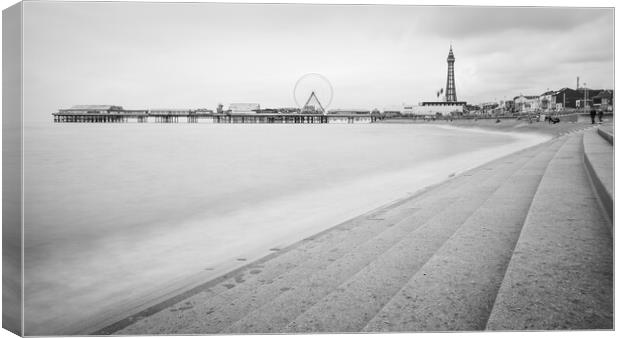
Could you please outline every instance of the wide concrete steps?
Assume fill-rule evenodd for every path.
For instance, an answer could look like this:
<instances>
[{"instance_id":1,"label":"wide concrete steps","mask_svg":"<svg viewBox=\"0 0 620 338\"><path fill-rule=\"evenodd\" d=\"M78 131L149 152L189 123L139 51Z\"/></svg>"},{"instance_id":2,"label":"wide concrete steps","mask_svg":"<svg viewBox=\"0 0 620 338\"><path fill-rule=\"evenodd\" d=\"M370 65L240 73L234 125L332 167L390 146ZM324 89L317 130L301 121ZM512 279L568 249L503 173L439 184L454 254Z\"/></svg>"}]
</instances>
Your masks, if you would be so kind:
<instances>
[{"instance_id":1,"label":"wide concrete steps","mask_svg":"<svg viewBox=\"0 0 620 338\"><path fill-rule=\"evenodd\" d=\"M589 184L585 168L582 162L581 138L571 138L560 150L549 166L534 199L486 327L492 330L504 330L599 329L613 329L613 239L608 230L608 221L597 204L597 199ZM588 131L583 137L588 137Z\"/></svg>"},{"instance_id":2,"label":"wide concrete steps","mask_svg":"<svg viewBox=\"0 0 620 338\"><path fill-rule=\"evenodd\" d=\"M399 291L362 330L371 332L384 331L435 331L458 330L483 330L514 248L534 194L548 164L564 141L564 138L548 146L523 167L513 173L459 228L455 233L433 256Z\"/></svg>"},{"instance_id":3,"label":"wide concrete steps","mask_svg":"<svg viewBox=\"0 0 620 338\"><path fill-rule=\"evenodd\" d=\"M602 129L598 128L595 130L591 129L584 133L583 142L583 157L586 168L593 185L609 218L613 220L613 201L614 197L613 174L613 145L604 136L606 132L601 133Z\"/></svg>"},{"instance_id":4,"label":"wide concrete steps","mask_svg":"<svg viewBox=\"0 0 620 338\"><path fill-rule=\"evenodd\" d=\"M144 311L99 332L121 334L181 334L386 331L475 330L485 329L498 293L505 288L503 281L508 267L513 264L513 249L517 247L523 225L527 223L531 203L539 193L539 185L548 165L557 161L557 154L576 138L581 141L581 134L571 134L500 159L458 176L431 189L360 216L286 248L274 248L274 253L215 281L207 283L175 304L163 304Z\"/></svg>"},{"instance_id":5,"label":"wide concrete steps","mask_svg":"<svg viewBox=\"0 0 620 338\"><path fill-rule=\"evenodd\" d=\"M468 194L463 196L463 191L452 192L459 198L440 201L449 207L421 222L410 222L415 226L414 230L400 236L388 247L376 251L374 244L339 260L323 272L317 272L306 281L302 281L295 292L284 294L251 313L224 330L229 333L250 332L329 332L360 331L372 314L376 313L420 267L453 235L455 231L501 187L515 169L525 165L521 162L512 164L511 170L500 169L496 174L472 186L465 188ZM356 263L356 256L366 256L361 265ZM486 171L495 169L487 166Z\"/></svg>"}]
</instances>

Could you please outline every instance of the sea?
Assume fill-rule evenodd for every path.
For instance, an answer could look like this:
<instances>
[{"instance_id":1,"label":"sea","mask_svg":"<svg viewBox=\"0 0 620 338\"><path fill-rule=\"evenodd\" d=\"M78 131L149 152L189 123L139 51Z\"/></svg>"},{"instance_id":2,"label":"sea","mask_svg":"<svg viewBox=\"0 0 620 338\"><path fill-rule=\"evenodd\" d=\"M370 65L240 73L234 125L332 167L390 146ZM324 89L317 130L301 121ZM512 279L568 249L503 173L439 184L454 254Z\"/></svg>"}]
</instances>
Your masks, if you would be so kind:
<instances>
[{"instance_id":1,"label":"sea","mask_svg":"<svg viewBox=\"0 0 620 338\"><path fill-rule=\"evenodd\" d=\"M521 133L505 133L422 124L130 124L68 124L41 123L24 127L24 297L25 332L30 335L87 333L99 325L127 316L150 302L169 297L195 283L201 283L368 211L399 199L491 160L546 140L545 136Z\"/></svg>"}]
</instances>

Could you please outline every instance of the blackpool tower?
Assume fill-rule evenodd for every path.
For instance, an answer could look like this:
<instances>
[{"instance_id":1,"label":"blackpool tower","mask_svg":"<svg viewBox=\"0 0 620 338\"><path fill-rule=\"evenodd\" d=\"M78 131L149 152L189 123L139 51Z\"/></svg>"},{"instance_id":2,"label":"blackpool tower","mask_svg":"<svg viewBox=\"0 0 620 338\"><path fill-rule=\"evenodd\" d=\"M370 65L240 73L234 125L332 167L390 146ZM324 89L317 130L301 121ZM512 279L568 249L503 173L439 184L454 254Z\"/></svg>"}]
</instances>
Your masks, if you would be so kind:
<instances>
[{"instance_id":1,"label":"blackpool tower","mask_svg":"<svg viewBox=\"0 0 620 338\"><path fill-rule=\"evenodd\" d=\"M446 90L446 95L445 97L447 102L456 102L457 100L455 84L454 73L454 66L455 58L452 50L452 46L450 46L449 54L447 59L448 67L447 79Z\"/></svg>"}]
</instances>

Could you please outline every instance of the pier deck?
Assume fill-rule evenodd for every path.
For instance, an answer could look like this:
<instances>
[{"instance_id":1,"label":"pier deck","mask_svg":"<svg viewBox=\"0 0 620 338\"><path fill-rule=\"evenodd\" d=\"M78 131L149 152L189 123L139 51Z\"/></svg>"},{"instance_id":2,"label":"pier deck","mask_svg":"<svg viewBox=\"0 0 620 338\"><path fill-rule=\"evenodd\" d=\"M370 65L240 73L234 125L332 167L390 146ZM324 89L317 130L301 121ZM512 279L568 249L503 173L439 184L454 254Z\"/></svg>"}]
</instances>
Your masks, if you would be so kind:
<instances>
[{"instance_id":1,"label":"pier deck","mask_svg":"<svg viewBox=\"0 0 620 338\"><path fill-rule=\"evenodd\" d=\"M59 123L217 123L255 123L272 124L276 123L295 124L356 123L369 123L376 122L379 118L378 116L350 114L330 114L326 115L316 114L280 114L276 113L270 114L238 114L194 113L178 114L154 113L147 111L127 111L123 112L113 112L102 114L76 113L66 112L53 113L54 122Z\"/></svg>"}]
</instances>

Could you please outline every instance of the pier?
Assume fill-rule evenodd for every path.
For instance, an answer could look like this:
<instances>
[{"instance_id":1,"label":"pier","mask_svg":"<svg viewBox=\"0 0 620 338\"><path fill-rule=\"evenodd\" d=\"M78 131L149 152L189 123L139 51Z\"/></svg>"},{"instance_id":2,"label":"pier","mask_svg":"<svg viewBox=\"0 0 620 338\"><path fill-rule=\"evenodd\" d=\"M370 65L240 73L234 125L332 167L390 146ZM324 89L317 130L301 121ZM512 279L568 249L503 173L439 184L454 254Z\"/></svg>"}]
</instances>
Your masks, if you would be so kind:
<instances>
[{"instance_id":1,"label":"pier","mask_svg":"<svg viewBox=\"0 0 620 338\"><path fill-rule=\"evenodd\" d=\"M292 113L219 113L208 110L126 110L118 106L76 106L69 109L61 109L57 112L52 114L55 123L206 123L217 124L221 123L230 124L248 123L265 124L324 124L328 123L349 124L372 123L380 119L380 116L368 114L342 113L332 114Z\"/></svg>"}]
</instances>

